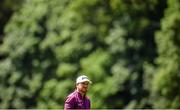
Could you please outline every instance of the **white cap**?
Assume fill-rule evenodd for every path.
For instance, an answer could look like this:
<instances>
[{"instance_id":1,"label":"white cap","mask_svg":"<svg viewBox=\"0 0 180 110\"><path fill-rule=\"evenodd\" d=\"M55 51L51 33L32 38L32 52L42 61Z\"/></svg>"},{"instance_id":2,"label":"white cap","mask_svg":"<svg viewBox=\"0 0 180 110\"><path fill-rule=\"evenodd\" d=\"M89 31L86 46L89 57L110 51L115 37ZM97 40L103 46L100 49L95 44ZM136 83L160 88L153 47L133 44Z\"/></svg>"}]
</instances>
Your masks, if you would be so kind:
<instances>
[{"instance_id":1,"label":"white cap","mask_svg":"<svg viewBox=\"0 0 180 110\"><path fill-rule=\"evenodd\" d=\"M79 83L89 81L87 82L92 83L87 76L83 75L79 76L76 80L76 84Z\"/></svg>"}]
</instances>

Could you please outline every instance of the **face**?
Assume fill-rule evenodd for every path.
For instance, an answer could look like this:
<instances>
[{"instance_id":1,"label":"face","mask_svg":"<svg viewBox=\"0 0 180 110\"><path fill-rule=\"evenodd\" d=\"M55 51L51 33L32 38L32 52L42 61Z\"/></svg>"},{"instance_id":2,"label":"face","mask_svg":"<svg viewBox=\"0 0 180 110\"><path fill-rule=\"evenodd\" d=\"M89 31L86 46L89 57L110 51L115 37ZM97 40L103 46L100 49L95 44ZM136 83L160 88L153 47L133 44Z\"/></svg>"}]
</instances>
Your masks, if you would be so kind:
<instances>
[{"instance_id":1,"label":"face","mask_svg":"<svg viewBox=\"0 0 180 110\"><path fill-rule=\"evenodd\" d=\"M89 83L87 80L86 82L78 83L76 86L79 91L83 93L86 93L88 89Z\"/></svg>"}]
</instances>

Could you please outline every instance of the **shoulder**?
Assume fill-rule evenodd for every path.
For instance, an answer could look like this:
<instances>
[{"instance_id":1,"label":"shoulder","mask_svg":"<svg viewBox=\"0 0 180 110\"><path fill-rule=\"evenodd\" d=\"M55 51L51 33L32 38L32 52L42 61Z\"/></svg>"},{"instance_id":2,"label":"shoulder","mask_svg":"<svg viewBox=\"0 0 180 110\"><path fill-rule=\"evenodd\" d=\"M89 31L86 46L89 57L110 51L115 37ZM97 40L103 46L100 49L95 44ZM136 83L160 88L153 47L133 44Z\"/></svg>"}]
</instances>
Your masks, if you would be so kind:
<instances>
[{"instance_id":1,"label":"shoulder","mask_svg":"<svg viewBox=\"0 0 180 110\"><path fill-rule=\"evenodd\" d=\"M84 97L89 100L91 99L87 96Z\"/></svg>"},{"instance_id":2,"label":"shoulder","mask_svg":"<svg viewBox=\"0 0 180 110\"><path fill-rule=\"evenodd\" d=\"M64 106L64 109L74 109L76 106L76 102L77 104L76 100L76 96L74 92L70 94L69 94L66 98Z\"/></svg>"},{"instance_id":3,"label":"shoulder","mask_svg":"<svg viewBox=\"0 0 180 110\"><path fill-rule=\"evenodd\" d=\"M75 101L76 96L76 92L73 92L66 97L66 102L70 102Z\"/></svg>"},{"instance_id":4,"label":"shoulder","mask_svg":"<svg viewBox=\"0 0 180 110\"><path fill-rule=\"evenodd\" d=\"M91 104L90 98L86 96L86 102L87 108L89 108L90 110Z\"/></svg>"},{"instance_id":5,"label":"shoulder","mask_svg":"<svg viewBox=\"0 0 180 110\"><path fill-rule=\"evenodd\" d=\"M86 95L86 101L87 99L90 103L90 98L87 96Z\"/></svg>"}]
</instances>

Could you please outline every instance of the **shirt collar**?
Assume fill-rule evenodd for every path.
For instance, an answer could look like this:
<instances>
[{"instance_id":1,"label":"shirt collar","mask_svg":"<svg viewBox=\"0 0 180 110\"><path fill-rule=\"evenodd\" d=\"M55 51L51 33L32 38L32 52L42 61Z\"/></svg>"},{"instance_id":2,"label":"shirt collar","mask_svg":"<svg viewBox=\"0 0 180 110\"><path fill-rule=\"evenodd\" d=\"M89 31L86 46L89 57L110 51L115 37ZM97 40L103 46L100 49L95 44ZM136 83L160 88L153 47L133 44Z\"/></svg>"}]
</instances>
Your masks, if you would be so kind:
<instances>
[{"instance_id":1,"label":"shirt collar","mask_svg":"<svg viewBox=\"0 0 180 110\"><path fill-rule=\"evenodd\" d=\"M85 97L83 97L79 91L75 90L78 94L78 97L83 98L85 98L86 97L86 93L84 96Z\"/></svg>"}]
</instances>

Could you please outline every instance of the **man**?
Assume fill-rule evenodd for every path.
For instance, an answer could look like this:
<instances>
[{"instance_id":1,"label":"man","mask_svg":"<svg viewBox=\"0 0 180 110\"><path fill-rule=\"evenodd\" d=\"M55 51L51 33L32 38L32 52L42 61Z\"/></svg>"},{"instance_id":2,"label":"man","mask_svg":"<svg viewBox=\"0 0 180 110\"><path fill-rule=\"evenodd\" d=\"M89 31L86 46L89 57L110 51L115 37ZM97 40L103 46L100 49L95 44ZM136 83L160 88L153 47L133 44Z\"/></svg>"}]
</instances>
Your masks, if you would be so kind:
<instances>
[{"instance_id":1,"label":"man","mask_svg":"<svg viewBox=\"0 0 180 110\"><path fill-rule=\"evenodd\" d=\"M76 80L76 90L69 95L68 96L65 101L64 108L65 110L70 109L90 109L90 100L86 95L86 91L87 93L89 83L91 83L91 82L87 76L83 75L81 76L79 76Z\"/></svg>"}]
</instances>

